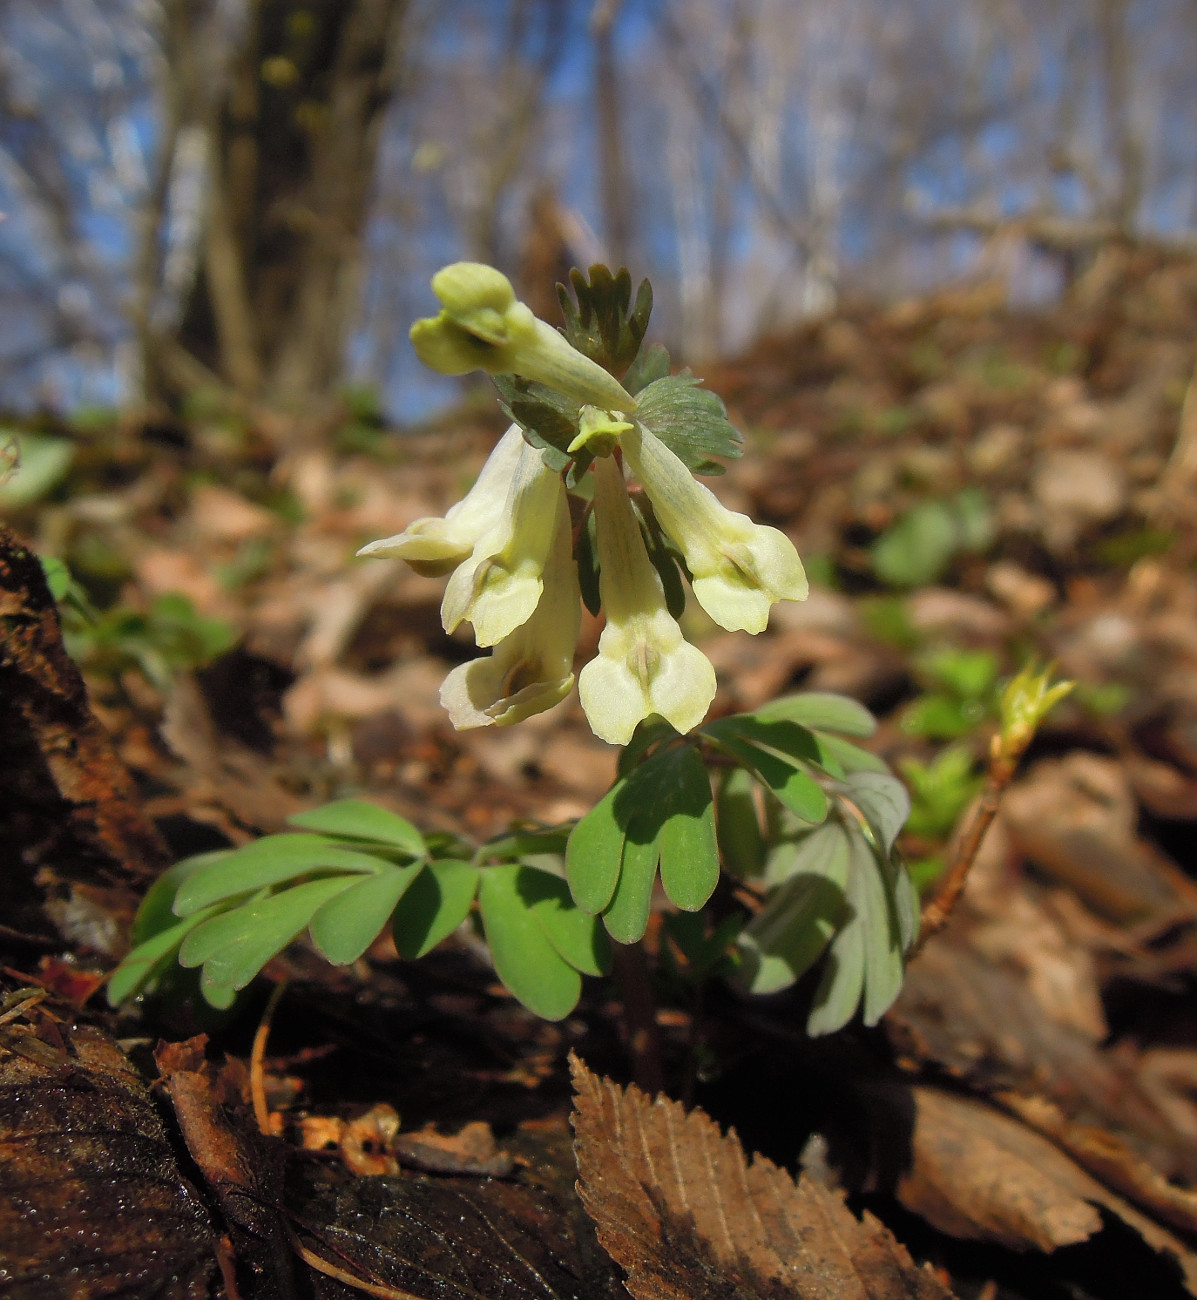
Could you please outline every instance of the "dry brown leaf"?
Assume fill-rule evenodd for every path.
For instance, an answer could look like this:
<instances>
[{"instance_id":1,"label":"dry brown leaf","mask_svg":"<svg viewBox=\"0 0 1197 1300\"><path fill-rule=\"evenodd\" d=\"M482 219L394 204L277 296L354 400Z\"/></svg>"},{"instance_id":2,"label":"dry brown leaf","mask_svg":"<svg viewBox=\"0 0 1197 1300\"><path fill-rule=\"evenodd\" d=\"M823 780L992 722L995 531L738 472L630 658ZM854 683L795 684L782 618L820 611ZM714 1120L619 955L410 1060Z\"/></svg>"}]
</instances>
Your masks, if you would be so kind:
<instances>
[{"instance_id":1,"label":"dry brown leaf","mask_svg":"<svg viewBox=\"0 0 1197 1300\"><path fill-rule=\"evenodd\" d=\"M218 1231L202 1199L181 1172L153 1099L114 1041L95 1028L69 1030L53 1025L45 1041L17 1027L6 1027L0 1061L0 1275L4 1294L82 1300L114 1295L165 1300L195 1300L211 1295L218 1279L216 1252Z\"/></svg>"},{"instance_id":2,"label":"dry brown leaf","mask_svg":"<svg viewBox=\"0 0 1197 1300\"><path fill-rule=\"evenodd\" d=\"M1116 1215L1156 1251L1170 1257L1181 1267L1189 1293L1197 1295L1197 1255L1170 1233L1099 1183L1049 1140L1017 1120L977 1100L924 1086L911 1089L914 1106L910 1167L898 1182L897 1193L902 1203L941 1231L963 1239L993 1241L1016 1250L1036 1249L1048 1252L1086 1240L1102 1229L1101 1207Z\"/></svg>"},{"instance_id":3,"label":"dry brown leaf","mask_svg":"<svg viewBox=\"0 0 1197 1300\"><path fill-rule=\"evenodd\" d=\"M573 1119L580 1194L604 1247L628 1273L628 1289L637 1300L697 1300L799 1297L806 1300L944 1300L952 1294L927 1267L917 1268L902 1245L870 1214L857 1221L837 1194L809 1181L796 1184L785 1172L758 1155L750 1164L733 1132L725 1137L707 1116L662 1097L651 1102L635 1085L625 1090L596 1075L575 1057L570 1058L577 1095Z\"/></svg>"}]
</instances>

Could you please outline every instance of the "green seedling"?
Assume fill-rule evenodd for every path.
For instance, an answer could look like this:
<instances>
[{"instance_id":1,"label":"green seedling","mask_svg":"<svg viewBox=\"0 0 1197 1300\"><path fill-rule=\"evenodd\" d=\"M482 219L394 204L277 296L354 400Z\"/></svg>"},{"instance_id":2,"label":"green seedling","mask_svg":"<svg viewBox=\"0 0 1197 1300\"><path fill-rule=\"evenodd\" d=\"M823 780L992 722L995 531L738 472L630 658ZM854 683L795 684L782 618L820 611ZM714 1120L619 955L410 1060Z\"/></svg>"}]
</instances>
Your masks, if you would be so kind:
<instances>
[{"instance_id":1,"label":"green seedling","mask_svg":"<svg viewBox=\"0 0 1197 1300\"><path fill-rule=\"evenodd\" d=\"M942 648L920 655L915 662L925 691L903 710L900 721L903 730L908 734L934 740L956 740L974 733L980 724L997 712L998 657L988 650L972 651L956 648Z\"/></svg>"},{"instance_id":2,"label":"green seedling","mask_svg":"<svg viewBox=\"0 0 1197 1300\"><path fill-rule=\"evenodd\" d=\"M876 539L870 551L871 564L877 577L890 587L909 588L929 584L941 578L959 555L985 552L993 539L992 511L985 495L979 488L967 488L952 498L926 501L915 506L901 516Z\"/></svg>"},{"instance_id":3,"label":"green seedling","mask_svg":"<svg viewBox=\"0 0 1197 1300\"><path fill-rule=\"evenodd\" d=\"M164 691L179 672L205 665L235 645L237 633L226 621L198 614L189 598L180 593L165 593L155 598L144 612L120 604L101 611L94 606L87 593L62 562L49 557L41 562L51 591L59 605L65 643L71 656L92 674L114 677L131 668L138 670L157 688Z\"/></svg>"}]
</instances>

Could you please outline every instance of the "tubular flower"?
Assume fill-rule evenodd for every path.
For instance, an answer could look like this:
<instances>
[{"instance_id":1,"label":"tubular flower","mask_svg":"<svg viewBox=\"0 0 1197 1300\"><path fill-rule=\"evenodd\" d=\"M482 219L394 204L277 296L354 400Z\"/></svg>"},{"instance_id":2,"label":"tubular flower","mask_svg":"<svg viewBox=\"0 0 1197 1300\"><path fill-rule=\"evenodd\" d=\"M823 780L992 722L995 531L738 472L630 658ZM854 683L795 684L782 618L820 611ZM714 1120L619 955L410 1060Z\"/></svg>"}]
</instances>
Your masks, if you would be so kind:
<instances>
[{"instance_id":1,"label":"tubular flower","mask_svg":"<svg viewBox=\"0 0 1197 1300\"><path fill-rule=\"evenodd\" d=\"M635 399L603 368L571 346L559 332L536 317L525 303L519 302L508 279L497 270L484 264L461 262L445 267L433 277L432 288L444 307L438 316L417 321L410 330L411 343L421 360L432 369L452 376L480 369L491 374L513 373L546 384L579 401L625 410L635 409Z\"/></svg>"},{"instance_id":2,"label":"tubular flower","mask_svg":"<svg viewBox=\"0 0 1197 1300\"><path fill-rule=\"evenodd\" d=\"M692 576L692 587L699 604L722 628L759 633L766 627L771 603L782 599L803 600L809 593L804 568L791 541L776 528L754 524L746 515L728 510L708 488L694 480L684 463L656 436L638 424L619 438L627 461L646 492L659 525L681 551Z\"/></svg>"},{"instance_id":3,"label":"tubular flower","mask_svg":"<svg viewBox=\"0 0 1197 1300\"><path fill-rule=\"evenodd\" d=\"M704 654L686 641L666 607L661 581L649 558L628 497L622 471L613 458L605 456L594 463L600 590L607 623L600 637L597 657L583 668L579 676L579 695L593 733L612 744L627 744L640 720L657 713L682 733L701 723L717 689L714 669Z\"/></svg>"},{"instance_id":4,"label":"tubular flower","mask_svg":"<svg viewBox=\"0 0 1197 1300\"><path fill-rule=\"evenodd\" d=\"M493 654L456 667L441 686L440 700L458 730L493 725L508 726L554 706L568 694L574 683L572 665L580 623L580 591L573 557L569 509L563 492L558 499L553 545L544 568L542 595L531 617L497 645Z\"/></svg>"},{"instance_id":5,"label":"tubular flower","mask_svg":"<svg viewBox=\"0 0 1197 1300\"><path fill-rule=\"evenodd\" d=\"M469 493L442 517L426 517L415 520L402 533L370 543L357 552L360 557L401 558L422 576L435 577L448 573L469 557L479 539L500 521L506 503L509 485L526 444L519 426L513 423L496 445Z\"/></svg>"},{"instance_id":6,"label":"tubular flower","mask_svg":"<svg viewBox=\"0 0 1197 1300\"><path fill-rule=\"evenodd\" d=\"M496 645L529 619L541 599L544 567L554 540L558 512L565 490L560 476L545 468L540 452L524 442L498 520L477 540L470 554L452 573L442 603L442 624L449 633L467 619L474 625L476 643L481 647Z\"/></svg>"}]
</instances>

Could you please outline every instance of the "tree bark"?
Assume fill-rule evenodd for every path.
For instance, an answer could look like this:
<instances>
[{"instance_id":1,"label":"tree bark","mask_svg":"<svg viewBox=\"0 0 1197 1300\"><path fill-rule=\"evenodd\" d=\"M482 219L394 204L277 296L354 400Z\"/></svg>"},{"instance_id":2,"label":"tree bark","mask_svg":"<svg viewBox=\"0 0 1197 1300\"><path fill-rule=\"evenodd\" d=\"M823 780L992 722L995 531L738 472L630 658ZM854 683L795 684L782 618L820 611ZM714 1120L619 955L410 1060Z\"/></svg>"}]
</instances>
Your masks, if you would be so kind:
<instances>
[{"instance_id":1,"label":"tree bark","mask_svg":"<svg viewBox=\"0 0 1197 1300\"><path fill-rule=\"evenodd\" d=\"M148 224L140 293L146 396L176 407L196 381L205 377L231 401L311 414L330 404L341 370L358 294L362 243L382 121L399 84L401 37L409 0L246 0L239 24L229 25L226 6L182 0L164 0L164 95L168 122L159 191L167 196ZM190 279L180 287L177 269L189 231L194 242ZM198 135L204 143L196 158L180 157L178 143ZM190 223L182 206L199 185L200 203Z\"/></svg>"}]
</instances>

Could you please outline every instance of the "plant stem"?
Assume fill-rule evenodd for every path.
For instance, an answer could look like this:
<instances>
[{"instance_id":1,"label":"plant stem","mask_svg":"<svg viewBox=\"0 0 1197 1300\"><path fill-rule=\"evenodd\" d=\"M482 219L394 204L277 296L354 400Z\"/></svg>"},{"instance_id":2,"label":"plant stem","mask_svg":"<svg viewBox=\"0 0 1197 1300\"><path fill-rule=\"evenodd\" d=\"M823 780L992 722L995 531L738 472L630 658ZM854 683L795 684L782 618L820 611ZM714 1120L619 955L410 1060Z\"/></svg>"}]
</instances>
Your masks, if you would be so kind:
<instances>
[{"instance_id":1,"label":"plant stem","mask_svg":"<svg viewBox=\"0 0 1197 1300\"><path fill-rule=\"evenodd\" d=\"M985 835L998 812L1002 795L1014 776L1021 753L1012 754L1003 750L995 737L985 783L965 829L958 840L952 862L936 894L923 908L919 936L910 954L912 959L931 937L945 927L956 906Z\"/></svg>"},{"instance_id":2,"label":"plant stem","mask_svg":"<svg viewBox=\"0 0 1197 1300\"><path fill-rule=\"evenodd\" d=\"M613 943L613 968L622 996L624 1037L631 1062L633 1080L649 1097L663 1092L665 1084L660 1034L656 1018L656 1005L648 965L642 944L638 942L628 945Z\"/></svg>"}]
</instances>

